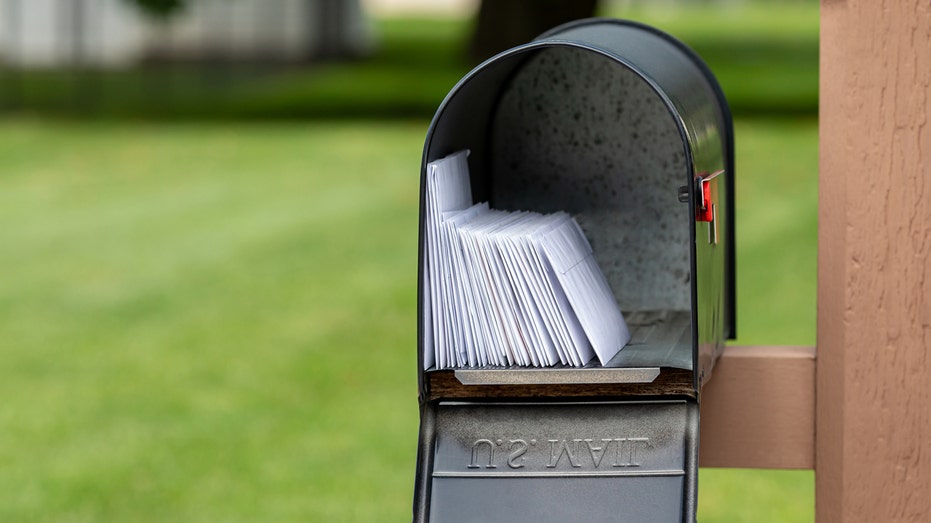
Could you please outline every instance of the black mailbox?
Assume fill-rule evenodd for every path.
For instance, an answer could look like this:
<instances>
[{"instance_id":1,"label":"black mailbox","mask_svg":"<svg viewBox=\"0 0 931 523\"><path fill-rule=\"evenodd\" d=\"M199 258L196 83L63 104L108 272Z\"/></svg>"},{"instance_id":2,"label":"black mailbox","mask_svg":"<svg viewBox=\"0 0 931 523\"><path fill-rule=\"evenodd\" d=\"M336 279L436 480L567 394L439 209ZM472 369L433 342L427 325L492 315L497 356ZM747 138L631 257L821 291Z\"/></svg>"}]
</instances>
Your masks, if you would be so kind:
<instances>
[{"instance_id":1,"label":"black mailbox","mask_svg":"<svg viewBox=\"0 0 931 523\"><path fill-rule=\"evenodd\" d=\"M733 136L731 116L720 87L704 63L687 46L657 29L627 21L591 18L557 27L530 43L505 51L475 68L451 90L434 117L424 146L421 193L418 362L421 420L414 508L415 521L695 521L699 402L701 384L709 378L717 354L735 330ZM608 364L590 363L580 368L560 366L541 368L493 367L445 369L424 368L424 262L427 250L424 214L427 164L463 149L470 149L471 194L499 209L570 213L580 224L630 328L632 340Z\"/></svg>"}]
</instances>

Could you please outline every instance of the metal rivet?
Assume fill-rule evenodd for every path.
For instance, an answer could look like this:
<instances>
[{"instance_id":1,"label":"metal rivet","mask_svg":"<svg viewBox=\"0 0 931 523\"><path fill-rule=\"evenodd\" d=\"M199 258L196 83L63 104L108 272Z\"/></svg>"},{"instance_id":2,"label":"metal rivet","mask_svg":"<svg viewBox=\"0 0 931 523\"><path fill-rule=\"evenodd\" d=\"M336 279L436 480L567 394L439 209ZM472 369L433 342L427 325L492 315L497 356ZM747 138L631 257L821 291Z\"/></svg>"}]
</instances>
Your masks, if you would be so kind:
<instances>
[{"instance_id":1,"label":"metal rivet","mask_svg":"<svg viewBox=\"0 0 931 523\"><path fill-rule=\"evenodd\" d=\"M678 201L682 203L687 203L689 200L689 190L688 186L680 186L678 189Z\"/></svg>"}]
</instances>

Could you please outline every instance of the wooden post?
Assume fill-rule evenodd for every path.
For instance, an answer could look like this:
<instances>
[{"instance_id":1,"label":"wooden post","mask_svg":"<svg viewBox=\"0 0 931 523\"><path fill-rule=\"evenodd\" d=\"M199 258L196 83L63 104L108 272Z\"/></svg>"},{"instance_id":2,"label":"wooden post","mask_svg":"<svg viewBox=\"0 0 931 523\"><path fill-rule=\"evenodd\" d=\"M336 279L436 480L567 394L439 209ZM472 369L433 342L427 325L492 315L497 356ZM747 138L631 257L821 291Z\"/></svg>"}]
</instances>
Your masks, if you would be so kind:
<instances>
[{"instance_id":1,"label":"wooden post","mask_svg":"<svg viewBox=\"0 0 931 523\"><path fill-rule=\"evenodd\" d=\"M821 25L818 335L816 373L816 513L818 522L931 522L931 113L931 4L926 0L822 0Z\"/></svg>"}]
</instances>

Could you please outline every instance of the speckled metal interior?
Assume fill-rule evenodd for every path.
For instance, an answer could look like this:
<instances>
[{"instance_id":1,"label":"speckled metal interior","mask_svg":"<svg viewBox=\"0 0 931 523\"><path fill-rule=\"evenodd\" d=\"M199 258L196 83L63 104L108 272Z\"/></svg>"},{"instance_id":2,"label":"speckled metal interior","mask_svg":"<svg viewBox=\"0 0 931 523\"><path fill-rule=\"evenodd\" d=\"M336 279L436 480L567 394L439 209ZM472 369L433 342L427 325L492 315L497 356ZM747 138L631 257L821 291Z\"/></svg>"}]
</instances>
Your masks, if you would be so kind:
<instances>
[{"instance_id":1,"label":"speckled metal interior","mask_svg":"<svg viewBox=\"0 0 931 523\"><path fill-rule=\"evenodd\" d=\"M591 51L567 47L553 47L534 52L511 78L500 99L491 124L491 202L497 209L524 209L546 212L564 210L573 214L586 233L622 310L688 310L690 306L689 220L687 204L679 203L676 190L689 179L683 141L672 115L654 90L638 75L617 62Z\"/></svg>"}]
</instances>

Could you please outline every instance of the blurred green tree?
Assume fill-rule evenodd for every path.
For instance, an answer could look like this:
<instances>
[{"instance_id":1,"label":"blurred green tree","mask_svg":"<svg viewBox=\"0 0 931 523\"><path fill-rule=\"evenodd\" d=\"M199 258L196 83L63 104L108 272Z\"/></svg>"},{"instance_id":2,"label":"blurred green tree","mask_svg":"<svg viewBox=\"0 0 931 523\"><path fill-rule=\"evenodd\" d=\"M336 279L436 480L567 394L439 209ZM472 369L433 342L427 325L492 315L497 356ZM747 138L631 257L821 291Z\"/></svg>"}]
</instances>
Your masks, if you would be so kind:
<instances>
[{"instance_id":1,"label":"blurred green tree","mask_svg":"<svg viewBox=\"0 0 931 523\"><path fill-rule=\"evenodd\" d=\"M126 0L139 6L145 12L154 16L165 17L179 10L183 5L183 0Z\"/></svg>"},{"instance_id":2,"label":"blurred green tree","mask_svg":"<svg viewBox=\"0 0 931 523\"><path fill-rule=\"evenodd\" d=\"M596 12L598 0L482 0L468 50L470 60L477 63L511 47L528 42L547 30L558 25L575 19L593 17Z\"/></svg>"}]
</instances>

